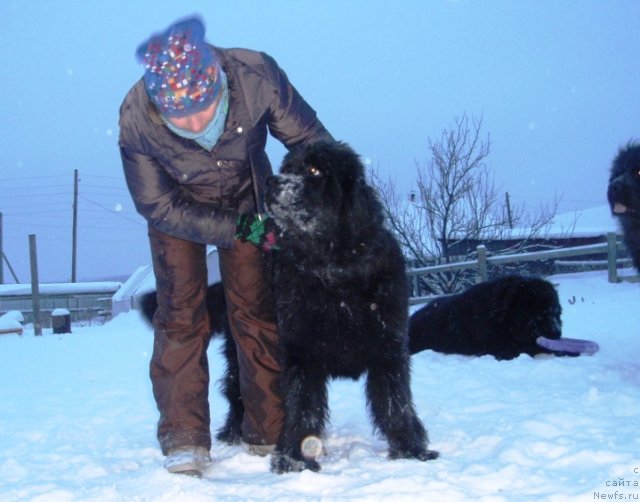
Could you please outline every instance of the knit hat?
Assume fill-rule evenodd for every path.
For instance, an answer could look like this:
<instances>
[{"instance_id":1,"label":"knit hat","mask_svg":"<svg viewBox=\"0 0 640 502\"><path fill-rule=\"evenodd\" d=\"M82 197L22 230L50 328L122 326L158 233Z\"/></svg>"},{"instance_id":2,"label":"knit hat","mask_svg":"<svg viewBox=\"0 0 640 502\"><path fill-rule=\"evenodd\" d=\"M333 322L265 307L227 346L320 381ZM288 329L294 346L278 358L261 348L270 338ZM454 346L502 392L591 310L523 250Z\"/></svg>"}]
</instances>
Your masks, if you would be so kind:
<instances>
[{"instance_id":1,"label":"knit hat","mask_svg":"<svg viewBox=\"0 0 640 502\"><path fill-rule=\"evenodd\" d=\"M136 52L136 59L145 66L144 83L149 97L163 115L170 117L182 117L204 110L219 96L222 86L221 69L214 53L204 41L204 25L198 17L192 17L172 24L166 31L154 35L139 46Z\"/></svg>"}]
</instances>

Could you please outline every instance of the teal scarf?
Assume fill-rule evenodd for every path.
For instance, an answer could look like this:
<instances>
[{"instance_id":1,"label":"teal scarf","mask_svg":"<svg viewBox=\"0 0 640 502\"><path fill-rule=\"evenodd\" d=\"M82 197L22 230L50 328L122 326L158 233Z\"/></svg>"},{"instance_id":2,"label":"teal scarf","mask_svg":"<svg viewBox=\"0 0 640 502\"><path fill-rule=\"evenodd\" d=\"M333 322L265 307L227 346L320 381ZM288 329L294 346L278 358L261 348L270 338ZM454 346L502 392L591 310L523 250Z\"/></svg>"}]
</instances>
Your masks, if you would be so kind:
<instances>
[{"instance_id":1,"label":"teal scarf","mask_svg":"<svg viewBox=\"0 0 640 502\"><path fill-rule=\"evenodd\" d=\"M176 134L187 139L195 140L202 148L211 151L224 131L224 129L229 103L229 95L226 74L221 71L222 94L214 116L205 129L197 133L193 133L179 128L170 123L166 118L164 120L168 128Z\"/></svg>"}]
</instances>

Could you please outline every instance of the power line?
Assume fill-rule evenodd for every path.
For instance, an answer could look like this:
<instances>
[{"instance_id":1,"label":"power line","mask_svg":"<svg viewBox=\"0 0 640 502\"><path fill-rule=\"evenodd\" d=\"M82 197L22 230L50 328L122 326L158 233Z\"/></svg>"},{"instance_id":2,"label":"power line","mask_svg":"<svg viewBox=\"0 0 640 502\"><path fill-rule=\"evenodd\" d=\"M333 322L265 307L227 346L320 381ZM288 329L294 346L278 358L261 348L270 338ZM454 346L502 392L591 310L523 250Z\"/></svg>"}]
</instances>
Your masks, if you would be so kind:
<instances>
[{"instance_id":1,"label":"power line","mask_svg":"<svg viewBox=\"0 0 640 502\"><path fill-rule=\"evenodd\" d=\"M80 198L89 202L118 217L132 222L138 224L143 225L142 223L129 218L123 215L119 212L108 208L96 202L81 195L80 194Z\"/></svg>"},{"instance_id":2,"label":"power line","mask_svg":"<svg viewBox=\"0 0 640 502\"><path fill-rule=\"evenodd\" d=\"M59 205L48 205L54 209L44 209L40 207L32 209L33 206L26 207L26 210L22 210L18 212L7 211L3 211L4 214L11 216L15 219L22 218L22 219L31 217L37 215L46 218L50 215L71 212L68 203L63 207L59 207ZM136 211L127 209L117 210L108 210L99 205L97 209L83 207L79 214L91 214L92 219L102 216L105 217L117 216L118 218L127 217L135 217L139 215ZM106 210L108 214L104 214Z\"/></svg>"},{"instance_id":3,"label":"power line","mask_svg":"<svg viewBox=\"0 0 640 502\"><path fill-rule=\"evenodd\" d=\"M99 175L87 174L82 176L89 178L95 178L110 179L115 180L124 181L124 177L118 177L103 175Z\"/></svg>"},{"instance_id":4,"label":"power line","mask_svg":"<svg viewBox=\"0 0 640 502\"><path fill-rule=\"evenodd\" d=\"M40 209L29 211L22 211L19 213L4 212L5 215L17 216L28 215L39 215L37 214L47 215L53 213L58 213L67 212L68 208L64 209L46 210L38 210Z\"/></svg>"},{"instance_id":5,"label":"power line","mask_svg":"<svg viewBox=\"0 0 640 502\"><path fill-rule=\"evenodd\" d=\"M84 195L107 197L113 198L114 197L125 197L125 195L128 200L128 192L121 192L118 194L114 193L110 194L106 193L90 192L83 190L82 193Z\"/></svg>"},{"instance_id":6,"label":"power line","mask_svg":"<svg viewBox=\"0 0 640 502\"><path fill-rule=\"evenodd\" d=\"M17 181L34 180L38 180L50 178L59 178L68 177L71 175L46 175L42 176L27 177L13 178L0 178L0 183L4 183L6 181Z\"/></svg>"},{"instance_id":7,"label":"power line","mask_svg":"<svg viewBox=\"0 0 640 502\"><path fill-rule=\"evenodd\" d=\"M124 192L128 193L128 191L125 187L107 186L103 186L88 184L82 184L81 186L84 188L92 188L107 190L115 190Z\"/></svg>"},{"instance_id":8,"label":"power line","mask_svg":"<svg viewBox=\"0 0 640 502\"><path fill-rule=\"evenodd\" d=\"M14 194L10 193L5 195L5 194L2 195L2 199L13 198L24 198L33 199L36 197L63 196L61 195L68 196L72 194L65 192L55 192L53 193L40 193L18 194Z\"/></svg>"},{"instance_id":9,"label":"power line","mask_svg":"<svg viewBox=\"0 0 640 502\"><path fill-rule=\"evenodd\" d=\"M38 205L39 208L46 207L61 206L59 205L64 204L66 205L68 203L58 202L39 202ZM30 208L34 207L33 206L33 203L23 205L17 204L11 204L11 209Z\"/></svg>"},{"instance_id":10,"label":"power line","mask_svg":"<svg viewBox=\"0 0 640 502\"><path fill-rule=\"evenodd\" d=\"M38 185L24 186L8 187L3 185L3 188L9 188L12 190L10 191L22 190L26 191L35 189L36 188L40 189L41 188L69 188L69 185Z\"/></svg>"}]
</instances>

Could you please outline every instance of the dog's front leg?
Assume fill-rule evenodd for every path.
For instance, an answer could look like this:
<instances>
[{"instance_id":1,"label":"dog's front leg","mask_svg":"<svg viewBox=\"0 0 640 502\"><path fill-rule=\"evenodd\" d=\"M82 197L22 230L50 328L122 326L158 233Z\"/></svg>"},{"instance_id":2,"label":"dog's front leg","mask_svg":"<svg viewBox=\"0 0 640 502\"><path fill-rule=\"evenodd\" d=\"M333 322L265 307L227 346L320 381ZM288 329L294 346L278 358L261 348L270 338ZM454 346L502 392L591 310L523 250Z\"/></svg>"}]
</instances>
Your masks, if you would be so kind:
<instances>
[{"instance_id":1,"label":"dog's front leg","mask_svg":"<svg viewBox=\"0 0 640 502\"><path fill-rule=\"evenodd\" d=\"M323 433L328 411L328 403L326 383L327 378L324 374L310 371L299 366L286 366L281 377L282 381L283 399L285 410L285 421L274 453L271 460L271 470L276 473L297 472L307 469L318 472L321 466L315 459L306 457L302 454L301 447L302 442L309 436L321 437Z\"/></svg>"},{"instance_id":2,"label":"dog's front leg","mask_svg":"<svg viewBox=\"0 0 640 502\"><path fill-rule=\"evenodd\" d=\"M367 375L366 392L369 406L375 425L386 437L389 443L389 459L413 458L423 461L437 458L439 452L427 449L428 440L427 433L414 408L410 385L410 374L408 356L404 358L400 355L395 356L387 354L383 361L377 361L369 370Z\"/></svg>"}]
</instances>

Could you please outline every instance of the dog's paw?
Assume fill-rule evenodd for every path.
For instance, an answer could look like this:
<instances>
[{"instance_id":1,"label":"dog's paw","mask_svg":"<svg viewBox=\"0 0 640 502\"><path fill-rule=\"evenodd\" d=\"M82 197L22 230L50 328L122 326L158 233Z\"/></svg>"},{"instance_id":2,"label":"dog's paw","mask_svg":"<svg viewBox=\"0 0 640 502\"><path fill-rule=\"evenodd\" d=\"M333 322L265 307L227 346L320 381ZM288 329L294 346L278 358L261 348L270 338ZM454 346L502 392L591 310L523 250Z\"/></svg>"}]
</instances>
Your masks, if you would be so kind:
<instances>
[{"instance_id":1,"label":"dog's paw","mask_svg":"<svg viewBox=\"0 0 640 502\"><path fill-rule=\"evenodd\" d=\"M289 472L300 472L306 469L316 472L320 471L320 466L318 462L312 459L297 459L283 453L275 452L271 458L271 471L278 474L281 474Z\"/></svg>"},{"instance_id":2,"label":"dog's paw","mask_svg":"<svg viewBox=\"0 0 640 502\"><path fill-rule=\"evenodd\" d=\"M393 460L400 459L416 459L422 461L426 461L433 460L439 457L439 452L434 450L430 450L426 448L409 448L395 449L391 448L389 451L389 459Z\"/></svg>"},{"instance_id":3,"label":"dog's paw","mask_svg":"<svg viewBox=\"0 0 640 502\"><path fill-rule=\"evenodd\" d=\"M418 460L425 461L434 460L438 458L440 454L438 451L434 450L429 450L427 449L416 457Z\"/></svg>"}]
</instances>

